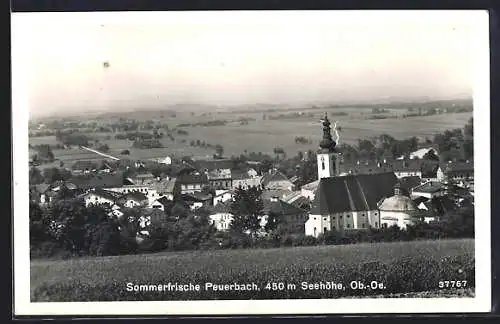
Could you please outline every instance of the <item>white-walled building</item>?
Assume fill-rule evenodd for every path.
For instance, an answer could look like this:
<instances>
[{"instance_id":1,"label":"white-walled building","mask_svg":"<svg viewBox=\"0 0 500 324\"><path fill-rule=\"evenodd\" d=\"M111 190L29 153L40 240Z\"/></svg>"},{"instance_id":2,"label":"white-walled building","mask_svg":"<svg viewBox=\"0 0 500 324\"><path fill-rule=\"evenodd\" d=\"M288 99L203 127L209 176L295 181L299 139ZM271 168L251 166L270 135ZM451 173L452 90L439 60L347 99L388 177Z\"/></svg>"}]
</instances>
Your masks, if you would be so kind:
<instances>
[{"instance_id":1,"label":"white-walled building","mask_svg":"<svg viewBox=\"0 0 500 324\"><path fill-rule=\"evenodd\" d=\"M219 203L224 202L231 201L233 197L232 194L233 193L229 190L216 190L215 193L215 195L213 199L213 205L215 206Z\"/></svg>"},{"instance_id":2,"label":"white-walled building","mask_svg":"<svg viewBox=\"0 0 500 324\"><path fill-rule=\"evenodd\" d=\"M383 227L390 227L395 225L404 230L409 225L413 225L421 219L418 216L419 209L413 201L408 197L402 194L399 183L394 186L394 195L390 197L383 199L378 206L380 213L380 221Z\"/></svg>"},{"instance_id":3,"label":"white-walled building","mask_svg":"<svg viewBox=\"0 0 500 324\"><path fill-rule=\"evenodd\" d=\"M220 203L212 208L212 212L209 216L210 220L215 227L220 231L226 231L230 229L230 225L232 220L234 216L230 211L230 205L227 203Z\"/></svg>"},{"instance_id":4,"label":"white-walled building","mask_svg":"<svg viewBox=\"0 0 500 324\"><path fill-rule=\"evenodd\" d=\"M82 196L84 200L87 207L91 205L100 205L107 204L110 206L112 206L117 202L121 195L117 193L111 191L103 190L94 190L87 193Z\"/></svg>"}]
</instances>

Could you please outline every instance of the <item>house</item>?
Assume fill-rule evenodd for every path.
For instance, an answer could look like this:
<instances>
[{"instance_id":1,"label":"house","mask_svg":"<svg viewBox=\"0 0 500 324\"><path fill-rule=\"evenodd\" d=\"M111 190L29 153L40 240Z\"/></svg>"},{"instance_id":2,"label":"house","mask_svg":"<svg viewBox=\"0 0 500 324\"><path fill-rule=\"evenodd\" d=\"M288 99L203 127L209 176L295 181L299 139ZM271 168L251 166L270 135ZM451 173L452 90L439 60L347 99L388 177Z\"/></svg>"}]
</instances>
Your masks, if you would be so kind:
<instances>
[{"instance_id":1,"label":"house","mask_svg":"<svg viewBox=\"0 0 500 324\"><path fill-rule=\"evenodd\" d=\"M151 186L147 185L123 185L123 186L111 188L107 188L108 191L111 191L120 193L124 195L131 193L140 193L146 196L149 205L150 204L152 203L163 195L159 194L157 190Z\"/></svg>"},{"instance_id":2,"label":"house","mask_svg":"<svg viewBox=\"0 0 500 324\"><path fill-rule=\"evenodd\" d=\"M454 200L452 198L445 196L437 197L427 200L419 205L419 208L423 210L428 211L437 217L440 217L444 215L448 212L455 211L458 207Z\"/></svg>"},{"instance_id":3,"label":"house","mask_svg":"<svg viewBox=\"0 0 500 324\"><path fill-rule=\"evenodd\" d=\"M123 195L119 200L121 204L128 208L141 207L147 207L148 205L148 200L147 196L143 193L139 192L131 192Z\"/></svg>"},{"instance_id":4,"label":"house","mask_svg":"<svg viewBox=\"0 0 500 324\"><path fill-rule=\"evenodd\" d=\"M162 211L157 209L145 209L141 211L141 215L139 219L139 227L143 229L145 229L151 225L162 224L166 222L167 222L168 218L166 214ZM151 233L143 231L143 234L148 235Z\"/></svg>"},{"instance_id":5,"label":"house","mask_svg":"<svg viewBox=\"0 0 500 324\"><path fill-rule=\"evenodd\" d=\"M167 165L171 165L172 163L172 158L168 156L164 157L156 158L150 159L150 160L157 163Z\"/></svg>"},{"instance_id":6,"label":"house","mask_svg":"<svg viewBox=\"0 0 500 324\"><path fill-rule=\"evenodd\" d=\"M319 180L316 180L312 182L304 185L301 188L301 195L307 198L311 201L313 201L315 196L315 194L319 186Z\"/></svg>"},{"instance_id":7,"label":"house","mask_svg":"<svg viewBox=\"0 0 500 324\"><path fill-rule=\"evenodd\" d=\"M271 200L277 197L278 199L282 199L287 196L292 195L293 191L286 189L264 189L261 194L261 199L265 201L266 200Z\"/></svg>"},{"instance_id":8,"label":"house","mask_svg":"<svg viewBox=\"0 0 500 324\"><path fill-rule=\"evenodd\" d=\"M214 160L200 160L194 161L192 162L192 166L198 171L203 173L216 170L227 170L227 169L231 170L237 167L236 162L230 159L216 159Z\"/></svg>"},{"instance_id":9,"label":"house","mask_svg":"<svg viewBox=\"0 0 500 324\"><path fill-rule=\"evenodd\" d=\"M233 197L232 192L229 190L216 190L215 193L215 195L213 199L213 205L215 206L219 203L225 203L223 202L231 201Z\"/></svg>"},{"instance_id":10,"label":"house","mask_svg":"<svg viewBox=\"0 0 500 324\"><path fill-rule=\"evenodd\" d=\"M295 191L290 194L286 195L282 198L283 201L298 208L305 210L309 210L311 206L310 205L311 201L307 197L303 196L301 191Z\"/></svg>"},{"instance_id":11,"label":"house","mask_svg":"<svg viewBox=\"0 0 500 324\"><path fill-rule=\"evenodd\" d=\"M214 169L216 170L205 171L209 184L210 187L214 189L231 189L232 185L232 180L231 169Z\"/></svg>"},{"instance_id":12,"label":"house","mask_svg":"<svg viewBox=\"0 0 500 324\"><path fill-rule=\"evenodd\" d=\"M361 161L359 160L354 163L341 162L339 166L341 171L340 170L340 175L357 174L368 174L389 172L392 171L391 165L387 163L387 160L379 161L375 161L371 160L367 161Z\"/></svg>"},{"instance_id":13,"label":"house","mask_svg":"<svg viewBox=\"0 0 500 324\"><path fill-rule=\"evenodd\" d=\"M123 217L124 213L121 211L121 207L115 204L115 205L112 206L112 210L107 214L111 217L115 217L119 219L122 217Z\"/></svg>"},{"instance_id":14,"label":"house","mask_svg":"<svg viewBox=\"0 0 500 324\"><path fill-rule=\"evenodd\" d=\"M430 199L436 197L443 196L445 193L445 187L440 182L434 181L428 181L412 189L411 190L411 194L412 198L419 197L419 196L424 197Z\"/></svg>"},{"instance_id":15,"label":"house","mask_svg":"<svg viewBox=\"0 0 500 324\"><path fill-rule=\"evenodd\" d=\"M399 182L400 188L404 195L410 195L412 189L422 184L422 180L420 177L416 176L410 176L406 177L399 178Z\"/></svg>"},{"instance_id":16,"label":"house","mask_svg":"<svg viewBox=\"0 0 500 324\"><path fill-rule=\"evenodd\" d=\"M382 199L393 195L393 187L397 182L397 178L392 171L384 173L357 175L350 175L335 177L327 177L320 179L319 184L305 228L306 235L316 236L330 230L346 230L376 228L380 228L380 218L378 206L378 202Z\"/></svg>"},{"instance_id":17,"label":"house","mask_svg":"<svg viewBox=\"0 0 500 324\"><path fill-rule=\"evenodd\" d=\"M230 226L234 216L231 212L231 208L229 202L224 202L218 204L211 208L209 218L211 222L215 227L219 231L226 231L230 229Z\"/></svg>"},{"instance_id":18,"label":"house","mask_svg":"<svg viewBox=\"0 0 500 324\"><path fill-rule=\"evenodd\" d=\"M85 175L73 176L70 180L77 188L85 191L92 189L104 189L118 187L122 187L124 183L123 172L115 172L107 174L89 174Z\"/></svg>"},{"instance_id":19,"label":"house","mask_svg":"<svg viewBox=\"0 0 500 324\"><path fill-rule=\"evenodd\" d=\"M232 189L234 190L239 188L242 189L246 190L252 187L257 187L257 188L261 186L261 183L262 177L257 175L252 172L248 171L249 172L239 171L233 171L232 174Z\"/></svg>"},{"instance_id":20,"label":"house","mask_svg":"<svg viewBox=\"0 0 500 324\"><path fill-rule=\"evenodd\" d=\"M271 190L287 190L294 191L295 186L283 173L276 169L270 170L268 174L264 175L261 180L261 186L266 189Z\"/></svg>"},{"instance_id":21,"label":"house","mask_svg":"<svg viewBox=\"0 0 500 324\"><path fill-rule=\"evenodd\" d=\"M98 165L95 161L83 160L77 160L71 167L71 169L72 173L77 174L86 174L97 171Z\"/></svg>"},{"instance_id":22,"label":"house","mask_svg":"<svg viewBox=\"0 0 500 324\"><path fill-rule=\"evenodd\" d=\"M149 207L151 208L158 209L163 211L168 210L173 206L173 201L164 196L157 199L152 203L151 203Z\"/></svg>"},{"instance_id":23,"label":"house","mask_svg":"<svg viewBox=\"0 0 500 324\"><path fill-rule=\"evenodd\" d=\"M209 187L209 182L207 177L205 174L196 173L192 174L185 174L181 175L176 179L179 184L180 188L180 193L183 194L198 192L200 192L208 187Z\"/></svg>"},{"instance_id":24,"label":"house","mask_svg":"<svg viewBox=\"0 0 500 324\"><path fill-rule=\"evenodd\" d=\"M195 192L191 193L188 193L181 196L184 202L189 206L191 210L194 210L200 208L204 206L210 206L212 203L213 196L209 193L199 192Z\"/></svg>"},{"instance_id":25,"label":"house","mask_svg":"<svg viewBox=\"0 0 500 324\"><path fill-rule=\"evenodd\" d=\"M171 178L167 179L162 179L154 183L153 182L152 188L154 188L158 193L158 194L166 197L170 200L174 200L176 196L180 195L180 187L177 182L177 178Z\"/></svg>"},{"instance_id":26,"label":"house","mask_svg":"<svg viewBox=\"0 0 500 324\"><path fill-rule=\"evenodd\" d=\"M152 180L156 180L156 177L150 172L140 172L126 179L130 181L131 181L132 184L138 185L145 184L149 184Z\"/></svg>"},{"instance_id":27,"label":"house","mask_svg":"<svg viewBox=\"0 0 500 324\"><path fill-rule=\"evenodd\" d=\"M84 200L86 206L95 205L102 205L106 204L112 206L118 203L119 199L121 195L118 193L101 189L96 189L86 193L81 196Z\"/></svg>"},{"instance_id":28,"label":"house","mask_svg":"<svg viewBox=\"0 0 500 324\"><path fill-rule=\"evenodd\" d=\"M417 176L422 178L422 161L413 159L413 160L404 159L402 160L392 161L391 167L393 172L395 173L398 178L406 177L411 176Z\"/></svg>"},{"instance_id":29,"label":"house","mask_svg":"<svg viewBox=\"0 0 500 324\"><path fill-rule=\"evenodd\" d=\"M413 225L421 220L421 215L417 206L408 196L404 195L400 184L398 182L394 187L394 195L390 197L384 198L379 202L378 207L380 214L380 221L381 227L390 227L395 225L402 229L406 229L407 225Z\"/></svg>"},{"instance_id":30,"label":"house","mask_svg":"<svg viewBox=\"0 0 500 324\"><path fill-rule=\"evenodd\" d=\"M474 166L473 161L467 161L465 162L450 162L442 166L444 177L449 180L459 181L460 180L474 180Z\"/></svg>"},{"instance_id":31,"label":"house","mask_svg":"<svg viewBox=\"0 0 500 324\"><path fill-rule=\"evenodd\" d=\"M300 233L304 233L304 225L308 218L307 211L292 205L282 200L277 197L273 197L272 199L264 201L264 216L267 222L267 218L271 213L279 217L284 223L288 225L291 232Z\"/></svg>"},{"instance_id":32,"label":"house","mask_svg":"<svg viewBox=\"0 0 500 324\"><path fill-rule=\"evenodd\" d=\"M421 148L415 151L410 153L409 158L410 159L423 159L425 155L431 151L434 151L435 154L438 155L438 152L436 148L432 147L423 147L425 148Z\"/></svg>"}]
</instances>

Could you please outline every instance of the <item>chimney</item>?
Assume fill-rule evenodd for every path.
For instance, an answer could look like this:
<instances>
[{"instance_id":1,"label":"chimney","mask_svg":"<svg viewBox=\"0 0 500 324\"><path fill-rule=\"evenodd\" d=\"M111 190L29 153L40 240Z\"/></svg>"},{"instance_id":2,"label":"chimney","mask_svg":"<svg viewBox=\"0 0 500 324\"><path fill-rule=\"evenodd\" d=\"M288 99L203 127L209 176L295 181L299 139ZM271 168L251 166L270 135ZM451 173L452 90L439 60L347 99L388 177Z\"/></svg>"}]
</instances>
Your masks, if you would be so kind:
<instances>
[{"instance_id":1,"label":"chimney","mask_svg":"<svg viewBox=\"0 0 500 324\"><path fill-rule=\"evenodd\" d=\"M401 195L401 187L399 182L398 181L394 187L394 195Z\"/></svg>"}]
</instances>

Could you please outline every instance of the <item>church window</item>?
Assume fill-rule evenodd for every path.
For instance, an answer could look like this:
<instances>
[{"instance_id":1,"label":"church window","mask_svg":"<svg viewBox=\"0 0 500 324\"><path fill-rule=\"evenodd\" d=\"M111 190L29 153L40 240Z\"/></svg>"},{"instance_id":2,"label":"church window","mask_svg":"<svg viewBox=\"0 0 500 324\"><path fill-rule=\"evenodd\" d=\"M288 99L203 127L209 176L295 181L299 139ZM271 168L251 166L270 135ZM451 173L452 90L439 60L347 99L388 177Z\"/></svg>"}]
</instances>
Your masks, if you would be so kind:
<instances>
[{"instance_id":1,"label":"church window","mask_svg":"<svg viewBox=\"0 0 500 324\"><path fill-rule=\"evenodd\" d=\"M327 232L327 227L324 227L324 232Z\"/></svg>"},{"instance_id":2,"label":"church window","mask_svg":"<svg viewBox=\"0 0 500 324\"><path fill-rule=\"evenodd\" d=\"M325 164L326 163L322 162L322 170L325 170Z\"/></svg>"},{"instance_id":3,"label":"church window","mask_svg":"<svg viewBox=\"0 0 500 324\"><path fill-rule=\"evenodd\" d=\"M328 220L326 219L328 218L324 218L324 221Z\"/></svg>"},{"instance_id":4,"label":"church window","mask_svg":"<svg viewBox=\"0 0 500 324\"><path fill-rule=\"evenodd\" d=\"M375 222L375 227L378 227L378 222Z\"/></svg>"},{"instance_id":5,"label":"church window","mask_svg":"<svg viewBox=\"0 0 500 324\"><path fill-rule=\"evenodd\" d=\"M348 215L346 215L347 218L351 218L350 217L349 213Z\"/></svg>"},{"instance_id":6,"label":"church window","mask_svg":"<svg viewBox=\"0 0 500 324\"><path fill-rule=\"evenodd\" d=\"M350 224L347 224L347 228L350 228Z\"/></svg>"},{"instance_id":7,"label":"church window","mask_svg":"<svg viewBox=\"0 0 500 324\"><path fill-rule=\"evenodd\" d=\"M314 217L313 220L316 220L316 217Z\"/></svg>"},{"instance_id":8,"label":"church window","mask_svg":"<svg viewBox=\"0 0 500 324\"><path fill-rule=\"evenodd\" d=\"M365 223L362 223L362 228L365 228Z\"/></svg>"},{"instance_id":9,"label":"church window","mask_svg":"<svg viewBox=\"0 0 500 324\"><path fill-rule=\"evenodd\" d=\"M314 227L313 232L314 232L314 236L316 236L317 231L316 227Z\"/></svg>"}]
</instances>

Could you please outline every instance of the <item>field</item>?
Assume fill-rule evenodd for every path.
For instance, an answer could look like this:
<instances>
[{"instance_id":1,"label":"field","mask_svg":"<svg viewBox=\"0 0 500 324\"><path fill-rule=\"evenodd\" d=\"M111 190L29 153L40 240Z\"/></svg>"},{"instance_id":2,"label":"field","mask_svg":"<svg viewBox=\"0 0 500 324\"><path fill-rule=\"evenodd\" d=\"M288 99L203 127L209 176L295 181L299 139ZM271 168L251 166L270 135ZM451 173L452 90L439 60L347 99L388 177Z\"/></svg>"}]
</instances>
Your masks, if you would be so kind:
<instances>
[{"instance_id":1,"label":"field","mask_svg":"<svg viewBox=\"0 0 500 324\"><path fill-rule=\"evenodd\" d=\"M100 301L236 299L309 298L330 298L375 297L396 297L413 296L418 297L455 296L470 297L474 295L474 240L423 241L335 246L297 247L291 248L176 252L126 256L78 259L61 261L35 260L31 261L31 301ZM200 284L200 291L141 291L139 285L169 285ZM224 284L257 284L258 290L214 291L206 288L205 283ZM441 280L460 280L460 289L438 289ZM303 289L303 282L313 284L322 282L325 289L315 290ZM132 291L127 291L127 283L131 283ZM353 281L358 287L350 287ZM360 290L361 284L367 288ZM134 291L134 284L139 290Z\"/></svg>"},{"instance_id":2,"label":"field","mask_svg":"<svg viewBox=\"0 0 500 324\"><path fill-rule=\"evenodd\" d=\"M224 154L228 156L241 154L245 151L252 152L260 152L272 154L274 147L282 147L289 156L293 156L299 151L305 151L316 148L322 134L320 119L323 113L318 110L313 110L314 116L275 120L263 119L264 114L273 115L269 113L262 113L242 112L237 114L228 112L192 116L191 113L178 113L174 119L160 114L160 112L147 114L140 116L131 115L127 118L150 119L166 124L171 128L179 124L203 122L211 120L229 120L233 121L239 118L255 118L246 125L241 125L237 122L231 122L224 126L191 126L182 128L190 133L186 135L175 135L174 142L168 138L161 139L164 148L152 149L131 149L132 142L125 140L116 140L113 133L101 133L89 134L94 138L98 139L110 147L110 154L119 157L122 150L127 149L131 152L129 158L135 160L169 156L182 156L191 155L198 158L212 157L214 150L210 148L192 147L188 144L193 140L198 140L215 145L220 143L224 148ZM370 109L349 109L335 110L335 112L346 112L346 116L331 117L341 127L340 138L340 143L356 144L358 139L371 138L386 133L398 139L402 139L414 136L424 139L447 129L462 128L472 116L472 112L434 115L408 118L404 119L396 118L371 120L366 117L370 115ZM55 158L69 164L80 159L98 160L102 158L97 155L77 148L68 150L54 150ZM31 144L57 144L54 136L29 138ZM302 136L312 140L312 144L300 144L294 142L295 136ZM389 111L389 115L398 116L405 111L394 109ZM104 140L107 135L111 136L111 140Z\"/></svg>"}]
</instances>

